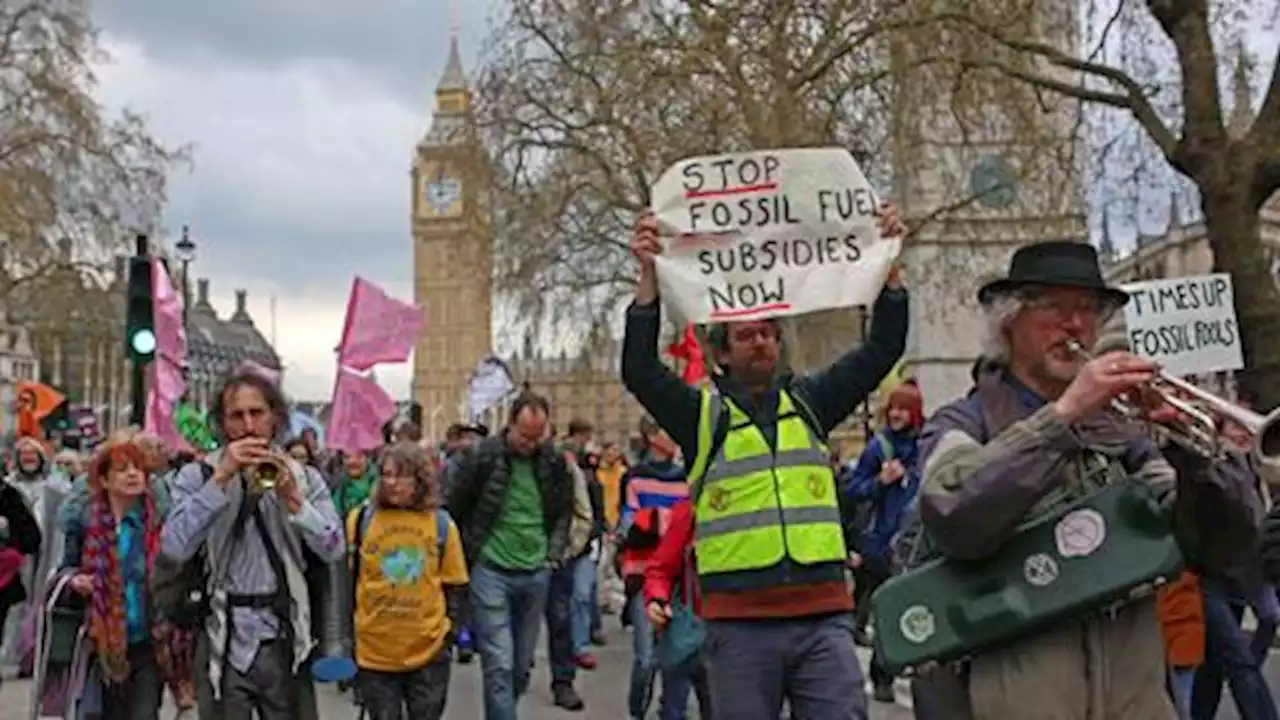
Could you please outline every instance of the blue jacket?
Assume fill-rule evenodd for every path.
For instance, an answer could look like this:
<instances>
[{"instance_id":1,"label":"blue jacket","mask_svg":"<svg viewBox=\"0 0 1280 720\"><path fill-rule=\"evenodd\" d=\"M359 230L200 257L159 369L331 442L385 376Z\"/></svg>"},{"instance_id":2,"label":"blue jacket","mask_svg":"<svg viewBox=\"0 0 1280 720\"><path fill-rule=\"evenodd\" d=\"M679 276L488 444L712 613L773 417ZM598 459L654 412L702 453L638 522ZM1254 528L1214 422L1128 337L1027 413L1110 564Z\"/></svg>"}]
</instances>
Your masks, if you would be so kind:
<instances>
[{"instance_id":1,"label":"blue jacket","mask_svg":"<svg viewBox=\"0 0 1280 720\"><path fill-rule=\"evenodd\" d=\"M872 438L854 466L843 491L853 502L871 502L871 522L863 531L863 540L859 552L864 555L886 561L890 560L892 541L901 528L904 515L918 492L921 480L916 437L915 433L898 433L885 429ZM907 475L899 482L888 486L879 482L878 476L887 454L882 442L886 437L892 446L892 458L903 462Z\"/></svg>"}]
</instances>

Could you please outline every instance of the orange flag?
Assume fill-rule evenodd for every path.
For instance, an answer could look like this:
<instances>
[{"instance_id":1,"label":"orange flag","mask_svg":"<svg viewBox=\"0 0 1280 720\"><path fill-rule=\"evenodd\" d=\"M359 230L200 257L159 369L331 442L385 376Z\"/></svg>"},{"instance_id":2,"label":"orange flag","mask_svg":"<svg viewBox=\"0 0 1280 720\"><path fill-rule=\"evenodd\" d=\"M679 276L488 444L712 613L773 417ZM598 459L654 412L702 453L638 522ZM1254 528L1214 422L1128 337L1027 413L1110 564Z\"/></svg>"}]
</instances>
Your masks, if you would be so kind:
<instances>
[{"instance_id":1,"label":"orange flag","mask_svg":"<svg viewBox=\"0 0 1280 720\"><path fill-rule=\"evenodd\" d=\"M43 437L40 421L51 413L65 401L65 396L50 386L38 382L24 381L17 385L17 437Z\"/></svg>"}]
</instances>

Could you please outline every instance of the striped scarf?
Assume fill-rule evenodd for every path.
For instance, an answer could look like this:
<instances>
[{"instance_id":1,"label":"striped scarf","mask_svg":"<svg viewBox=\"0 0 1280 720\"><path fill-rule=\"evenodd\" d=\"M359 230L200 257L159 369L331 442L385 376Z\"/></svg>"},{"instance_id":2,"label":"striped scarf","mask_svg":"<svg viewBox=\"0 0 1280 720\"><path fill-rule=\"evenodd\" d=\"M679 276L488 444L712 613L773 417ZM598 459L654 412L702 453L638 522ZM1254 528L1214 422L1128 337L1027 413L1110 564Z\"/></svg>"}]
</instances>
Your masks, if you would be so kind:
<instances>
[{"instance_id":1,"label":"striped scarf","mask_svg":"<svg viewBox=\"0 0 1280 720\"><path fill-rule=\"evenodd\" d=\"M127 629L124 560L117 551L119 526L104 493L99 491L90 502L84 540L81 570L92 577L92 591L88 613L88 631L94 647L103 679L107 685L119 685L128 680L132 672L128 655L129 647ZM195 633L180 631L163 621L154 623L151 631L159 673L181 698L188 694L194 657ZM147 579L151 578L160 543L161 518L155 507L153 496L148 492L143 497L143 543Z\"/></svg>"}]
</instances>

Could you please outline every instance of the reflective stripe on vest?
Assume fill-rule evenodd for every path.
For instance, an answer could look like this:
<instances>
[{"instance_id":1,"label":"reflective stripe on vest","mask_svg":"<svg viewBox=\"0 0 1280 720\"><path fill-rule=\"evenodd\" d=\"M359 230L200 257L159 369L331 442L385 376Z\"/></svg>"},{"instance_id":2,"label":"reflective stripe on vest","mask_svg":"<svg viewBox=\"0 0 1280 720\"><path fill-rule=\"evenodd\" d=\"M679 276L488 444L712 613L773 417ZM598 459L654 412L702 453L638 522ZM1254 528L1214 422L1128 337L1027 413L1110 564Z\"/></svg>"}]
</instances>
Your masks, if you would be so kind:
<instances>
[{"instance_id":1,"label":"reflective stripe on vest","mask_svg":"<svg viewBox=\"0 0 1280 720\"><path fill-rule=\"evenodd\" d=\"M770 447L763 433L729 397L719 396L729 418L729 430L716 456L707 461L705 473L695 479L695 550L700 576L771 568L787 558L805 565L843 562L847 554L841 522L836 486L825 445L804 419L790 394L784 390L779 396L776 450ZM699 429L715 427L715 419L702 418ZM703 401L704 413L717 404Z\"/></svg>"}]
</instances>

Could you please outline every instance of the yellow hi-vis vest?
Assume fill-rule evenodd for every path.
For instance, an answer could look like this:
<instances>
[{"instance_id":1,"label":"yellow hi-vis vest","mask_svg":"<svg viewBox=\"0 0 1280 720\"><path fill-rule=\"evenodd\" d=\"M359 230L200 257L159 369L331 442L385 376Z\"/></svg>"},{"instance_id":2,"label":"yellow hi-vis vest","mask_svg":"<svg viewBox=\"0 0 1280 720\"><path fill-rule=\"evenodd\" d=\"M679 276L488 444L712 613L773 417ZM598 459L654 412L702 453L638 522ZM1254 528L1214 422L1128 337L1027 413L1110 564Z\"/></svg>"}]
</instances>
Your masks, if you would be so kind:
<instances>
[{"instance_id":1,"label":"yellow hi-vis vest","mask_svg":"<svg viewBox=\"0 0 1280 720\"><path fill-rule=\"evenodd\" d=\"M699 435L699 451L688 476L695 505L695 557L700 578L708 579L717 574L770 569L787 559L802 565L841 563L847 558L834 475L830 467L827 446L800 413L796 402L786 390L779 395L776 449L770 447L765 437L746 412L730 399L709 388L703 390ZM722 408L728 412L728 432L714 458L707 458Z\"/></svg>"}]
</instances>

